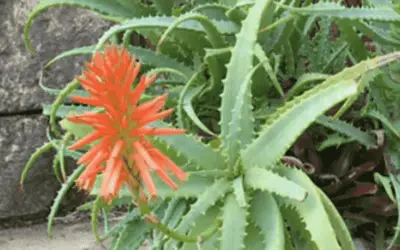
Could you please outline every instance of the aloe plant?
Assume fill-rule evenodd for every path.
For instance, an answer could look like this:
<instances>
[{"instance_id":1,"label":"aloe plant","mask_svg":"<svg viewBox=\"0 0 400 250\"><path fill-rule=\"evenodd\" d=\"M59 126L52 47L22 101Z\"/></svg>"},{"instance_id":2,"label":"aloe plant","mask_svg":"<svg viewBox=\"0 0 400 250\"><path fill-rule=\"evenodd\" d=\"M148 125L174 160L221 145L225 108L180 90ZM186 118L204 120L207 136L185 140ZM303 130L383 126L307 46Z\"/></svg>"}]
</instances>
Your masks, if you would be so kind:
<instances>
[{"instance_id":1,"label":"aloe plant","mask_svg":"<svg viewBox=\"0 0 400 250\"><path fill-rule=\"evenodd\" d=\"M150 5L138 1L84 0L80 1L44 0L35 7L26 23L25 34L27 48L34 50L28 39L30 28L35 17L50 7L68 5L89 9L116 23L99 40L97 44L67 51L50 61L46 67L65 57L80 54L90 54L102 49L107 42L114 41L124 46L142 62L147 72L162 74L148 94L150 98L167 88L171 98L167 106L177 106L177 116L168 124L161 122L153 123L155 127L176 126L187 129L191 134L156 138L153 143L189 174L189 179L176 191L170 190L162 182L156 183L160 197L151 204L151 209L163 223L153 225L144 221L136 209L132 208L126 218L100 236L98 229L98 213L123 204L131 204L129 191L123 191L120 198L107 206L97 199L91 203L93 229L99 239L113 237L111 249L137 249L145 239L150 239L152 249L300 249L355 249L349 229L331 201L303 170L283 164L281 159L306 129L315 123L338 133L322 146L335 146L355 141L368 148L375 148L378 143L374 136L339 119L366 90L371 91L376 78L387 74L381 67L399 59L399 38L384 28L397 26L400 21L400 15L393 6L375 5L372 1L364 8L346 8L336 3L261 0L255 1L152 1ZM71 135L77 140L87 134L88 128L68 123L64 118L71 112L78 113L89 111L87 107L62 103L71 95L86 95L85 91L79 89L79 82L73 81L62 90L50 89L41 84L43 89L58 96L52 105L44 106L44 113L50 116L50 127L55 136L32 157L23 173L23 179L30 166L40 153L53 147L58 149L57 160L65 156L79 158L79 153L64 149ZM62 198L81 171L79 167L67 180L55 200L49 219L49 230ZM139 33L155 46L155 50L130 45L131 32ZM366 49L357 31L367 34L378 43L378 54ZM382 122L391 133L397 134L390 120L377 111L365 113ZM334 23L341 31L338 42L326 39ZM317 22L324 22L320 32L313 41L308 37ZM291 78L298 79L293 87L286 92L283 82ZM344 101L334 117L328 117L326 112ZM68 135L63 138L55 123L60 117L63 130ZM319 72L309 72L302 62L305 56L312 69ZM98 195L101 176L91 194ZM314 55L307 54L314 45L318 49ZM346 60L351 61L352 67L345 67ZM122 39L115 39L121 33Z\"/></svg>"}]
</instances>

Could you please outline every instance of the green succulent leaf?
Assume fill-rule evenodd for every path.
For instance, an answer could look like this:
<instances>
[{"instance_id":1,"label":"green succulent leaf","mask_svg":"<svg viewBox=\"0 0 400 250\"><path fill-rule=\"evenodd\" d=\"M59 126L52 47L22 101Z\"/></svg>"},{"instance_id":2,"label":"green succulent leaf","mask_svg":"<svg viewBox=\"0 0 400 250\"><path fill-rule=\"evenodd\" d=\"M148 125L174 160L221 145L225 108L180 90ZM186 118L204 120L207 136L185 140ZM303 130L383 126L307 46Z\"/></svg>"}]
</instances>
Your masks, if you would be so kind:
<instances>
[{"instance_id":1,"label":"green succulent leaf","mask_svg":"<svg viewBox=\"0 0 400 250\"><path fill-rule=\"evenodd\" d=\"M146 238L146 237L150 232L152 228L150 224L143 220L138 219L129 222L125 225L123 230L120 233L117 238L117 239L116 243L112 246L110 250L120 250L139 249L139 248L142 244Z\"/></svg>"},{"instance_id":2,"label":"green succulent leaf","mask_svg":"<svg viewBox=\"0 0 400 250\"><path fill-rule=\"evenodd\" d=\"M195 7L191 10L193 12L200 13L205 15L212 19L221 20L228 20L227 16L226 15L226 10L227 12L229 8L225 6L218 3L205 3L207 4L202 4Z\"/></svg>"},{"instance_id":3,"label":"green succulent leaf","mask_svg":"<svg viewBox=\"0 0 400 250\"><path fill-rule=\"evenodd\" d=\"M131 53L137 57L141 62L142 63L146 65L150 65L157 68L164 68L166 67L174 69L180 72L181 72L188 77L189 77L195 73L194 69L189 66L186 65L182 62L177 61L176 59L172 58L167 55L159 54L157 54L153 51L152 50L136 46L129 46L128 49Z\"/></svg>"},{"instance_id":4,"label":"green succulent leaf","mask_svg":"<svg viewBox=\"0 0 400 250\"><path fill-rule=\"evenodd\" d=\"M211 94L217 93L217 92L221 87L222 89L222 82L226 69L224 65L224 64L228 59L228 55L231 51L231 47L227 47L225 48L211 49L207 48L205 49L206 53L204 57L204 60L208 66L209 72L211 75L211 84L209 88L206 89L211 92Z\"/></svg>"},{"instance_id":5,"label":"green succulent leaf","mask_svg":"<svg viewBox=\"0 0 400 250\"><path fill-rule=\"evenodd\" d=\"M63 129L71 133L78 139L82 138L93 131L93 127L89 126L91 125L84 124L80 124L71 122L66 119L64 119L60 121L60 124Z\"/></svg>"},{"instance_id":6,"label":"green succulent leaf","mask_svg":"<svg viewBox=\"0 0 400 250\"><path fill-rule=\"evenodd\" d=\"M217 180L210 186L202 191L199 195L195 203L191 205L190 210L183 217L176 230L183 233L187 232L195 221L210 208L215 205L218 200L223 198L226 193L231 189L230 182L226 180L220 179L222 180Z\"/></svg>"},{"instance_id":7,"label":"green succulent leaf","mask_svg":"<svg viewBox=\"0 0 400 250\"><path fill-rule=\"evenodd\" d=\"M53 148L53 146L51 142L48 142L43 145L35 150L35 151L30 157L28 161L24 167L20 178L20 188L23 189L23 184L26 178L29 171L32 166L41 155L47 152Z\"/></svg>"},{"instance_id":8,"label":"green succulent leaf","mask_svg":"<svg viewBox=\"0 0 400 250\"><path fill-rule=\"evenodd\" d=\"M305 73L298 78L295 84L288 92L286 96L287 101L288 100L292 98L305 89L310 82L320 81L325 80L329 77L329 75L317 73Z\"/></svg>"},{"instance_id":9,"label":"green succulent leaf","mask_svg":"<svg viewBox=\"0 0 400 250\"><path fill-rule=\"evenodd\" d=\"M192 235L199 235L211 227L209 226L214 224L216 220L219 220L218 216L220 215L220 209L218 206L214 206L210 208L209 208L206 213L202 214L201 216L197 218L192 227L189 234ZM181 249L179 250L198 250L200 245L201 249L215 249L215 247L218 242L218 237L220 237L220 232L217 232L212 236L208 239L197 244L193 243L184 243Z\"/></svg>"},{"instance_id":10,"label":"green succulent leaf","mask_svg":"<svg viewBox=\"0 0 400 250\"><path fill-rule=\"evenodd\" d=\"M368 110L365 115L368 116L372 117L378 120L390 131L398 138L400 138L400 133L398 130L388 118L377 110Z\"/></svg>"},{"instance_id":11,"label":"green succulent leaf","mask_svg":"<svg viewBox=\"0 0 400 250\"><path fill-rule=\"evenodd\" d=\"M242 147L251 141L253 128L249 127L253 120L240 117L243 113L237 113L233 112L232 107L236 107L236 103L243 103L248 102L250 94L246 90L240 99L236 97L242 87L242 85L247 79L253 67L254 47L257 40L257 36L260 24L264 11L272 4L272 0L261 0L256 2L254 6L249 11L247 18L243 21L241 30L236 36L236 43L232 50L232 55L230 61L227 66L227 73L226 77L223 81L224 85L221 107L221 121L220 119L221 130L222 150L228 157L229 165L233 166L238 158L239 153L238 140ZM234 124L235 115L239 117L235 118L246 124L242 131L237 131L233 135L232 127ZM248 107L243 106L248 112ZM240 125L236 127L240 128Z\"/></svg>"},{"instance_id":12,"label":"green succulent leaf","mask_svg":"<svg viewBox=\"0 0 400 250\"><path fill-rule=\"evenodd\" d=\"M203 131L208 134L212 136L216 136L211 130L207 128L197 115L193 107L192 102L194 98L198 95L203 88L201 87L192 87L198 79L202 71L193 75L191 79L187 82L180 94L178 107L177 108L178 119L178 123L180 127L184 128L183 115L182 109L184 110L193 123Z\"/></svg>"},{"instance_id":13,"label":"green succulent leaf","mask_svg":"<svg viewBox=\"0 0 400 250\"><path fill-rule=\"evenodd\" d=\"M105 239L111 236L118 236L121 231L125 228L125 224L126 225L129 223L137 220L140 219L140 214L138 210L134 210L130 212L127 215L113 227L109 230L103 238L104 239Z\"/></svg>"},{"instance_id":14,"label":"green succulent leaf","mask_svg":"<svg viewBox=\"0 0 400 250\"><path fill-rule=\"evenodd\" d=\"M57 111L56 113L56 117L63 118L64 118L72 113L75 114L80 114L88 112L95 112L99 110L91 107L78 105L61 105ZM42 114L48 116L51 114L51 105L50 105L44 104L46 105L42 105L43 110Z\"/></svg>"},{"instance_id":15,"label":"green succulent leaf","mask_svg":"<svg viewBox=\"0 0 400 250\"><path fill-rule=\"evenodd\" d=\"M317 148L318 151L322 151L330 147L338 147L344 144L346 144L355 141L353 138L350 138L342 136L338 134L332 134L334 135L329 135L326 139L319 144Z\"/></svg>"},{"instance_id":16,"label":"green succulent leaf","mask_svg":"<svg viewBox=\"0 0 400 250\"><path fill-rule=\"evenodd\" d=\"M98 220L99 216L99 212L102 206L102 197L98 195L92 205L91 216L91 227L97 241L100 241L101 237L99 231Z\"/></svg>"},{"instance_id":17,"label":"green succulent leaf","mask_svg":"<svg viewBox=\"0 0 400 250\"><path fill-rule=\"evenodd\" d=\"M220 239L221 243L220 250L239 250L243 249L244 245L244 240L246 233L246 229L247 223L246 218L248 213L246 209L241 207L237 201L233 194L229 194L226 198L225 203L223 210L223 224L221 230L222 235Z\"/></svg>"},{"instance_id":18,"label":"green succulent leaf","mask_svg":"<svg viewBox=\"0 0 400 250\"><path fill-rule=\"evenodd\" d=\"M359 7L347 8L339 3L329 2L320 2L318 3L301 8L296 8L285 6L285 8L291 9L292 12L303 15L312 15L332 17L340 19L361 20L359 19L369 20L393 22L400 22L400 15L390 7L382 6L372 7L374 8L366 7Z\"/></svg>"},{"instance_id":19,"label":"green succulent leaf","mask_svg":"<svg viewBox=\"0 0 400 250\"><path fill-rule=\"evenodd\" d=\"M223 150L225 149L225 151L228 157L229 164L233 164L237 160L238 156L238 152L242 149L252 140L254 132L254 119L252 111L253 108L252 103L251 87L252 81L252 77L256 70L261 66L263 62L261 62L251 70L247 75L239 89L236 95L236 101L232 104L234 105L230 112L232 113L232 119L230 123L228 128L229 130L225 140L222 140L223 144L221 145Z\"/></svg>"},{"instance_id":20,"label":"green succulent leaf","mask_svg":"<svg viewBox=\"0 0 400 250\"><path fill-rule=\"evenodd\" d=\"M126 31L124 30L139 29L160 29L158 28L166 29L170 26L175 22L176 18L172 17L157 17L151 17L135 18L114 26L107 31L103 35L99 40L97 45L95 49L99 50L110 37L116 33ZM227 21L222 21L210 20L217 29L219 33L226 34L232 34L237 31L237 27L234 23ZM184 30L197 32L204 33L205 31L201 25L195 21L192 20L188 20L181 24L176 28L179 30Z\"/></svg>"},{"instance_id":21,"label":"green succulent leaf","mask_svg":"<svg viewBox=\"0 0 400 250\"><path fill-rule=\"evenodd\" d=\"M283 156L286 151L296 139L320 114L349 96L354 95L357 91L357 83L352 80L348 81L344 81L327 86L321 85L306 92L302 95L295 98L278 109L271 117L267 125L256 140L251 143L242 153L242 157L244 165L249 168L253 166L268 167L274 167L275 163Z\"/></svg>"},{"instance_id":22,"label":"green succulent leaf","mask_svg":"<svg viewBox=\"0 0 400 250\"><path fill-rule=\"evenodd\" d=\"M321 200L328 215L333 228L335 231L339 241L342 248L343 249L354 250L356 249L354 243L353 243L351 235L343 219L338 212L336 208L329 199L324 192L318 189L319 194Z\"/></svg>"},{"instance_id":23,"label":"green succulent leaf","mask_svg":"<svg viewBox=\"0 0 400 250\"><path fill-rule=\"evenodd\" d=\"M262 241L264 245L264 250L285 250L285 238L284 231L285 227L283 219L277 203L273 195L267 192L263 191L257 191L255 194L251 203L250 213L252 220L256 226L261 229L261 233L263 238Z\"/></svg>"},{"instance_id":24,"label":"green succulent leaf","mask_svg":"<svg viewBox=\"0 0 400 250\"><path fill-rule=\"evenodd\" d=\"M257 43L255 46L254 51L255 55L258 59L261 64L262 62L262 65L265 71L268 75L272 82L272 84L281 96L284 96L283 90L271 65L270 62L269 58L265 55L265 53L260 44Z\"/></svg>"},{"instance_id":25,"label":"green succulent leaf","mask_svg":"<svg viewBox=\"0 0 400 250\"><path fill-rule=\"evenodd\" d=\"M299 201L303 201L307 196L307 190L306 190L297 184L269 170L264 169L260 168L248 168L245 173L245 177L244 181L246 186L255 189L263 191L271 192L280 196L290 198Z\"/></svg>"},{"instance_id":26,"label":"green succulent leaf","mask_svg":"<svg viewBox=\"0 0 400 250\"><path fill-rule=\"evenodd\" d=\"M246 229L245 245L244 249L261 250L267 249L265 247L264 240L263 236L260 230L255 224L253 221L249 221L249 223Z\"/></svg>"},{"instance_id":27,"label":"green succulent leaf","mask_svg":"<svg viewBox=\"0 0 400 250\"><path fill-rule=\"evenodd\" d=\"M165 15L171 15L174 6L175 0L154 0L153 3L155 6L158 12Z\"/></svg>"},{"instance_id":28,"label":"green succulent leaf","mask_svg":"<svg viewBox=\"0 0 400 250\"><path fill-rule=\"evenodd\" d=\"M367 133L362 131L358 128L344 121L337 119L336 120L331 117L326 116L322 115L316 119L316 123L324 126L342 134L347 136L352 139L357 141L368 148L374 148L377 146L376 143L376 139L371 135Z\"/></svg>"},{"instance_id":29,"label":"green succulent leaf","mask_svg":"<svg viewBox=\"0 0 400 250\"><path fill-rule=\"evenodd\" d=\"M241 176L239 177L238 177L234 180L232 185L233 189L233 192L240 206L244 208L245 207L247 206L246 196L243 183L243 177Z\"/></svg>"},{"instance_id":30,"label":"green succulent leaf","mask_svg":"<svg viewBox=\"0 0 400 250\"><path fill-rule=\"evenodd\" d=\"M175 199L170 202L168 202L169 204L167 209L164 215L163 222L163 223L168 225L169 228L175 228L181 219L185 214L187 210L188 206L188 202L186 200L182 199L178 200ZM157 234L155 239L153 240L151 248L152 250L156 250L160 249L164 242L164 234L160 232L155 232L159 234ZM165 250L166 249L171 249L170 246L175 245L172 239L171 239L164 243ZM169 206L172 205L174 206Z\"/></svg>"},{"instance_id":31,"label":"green succulent leaf","mask_svg":"<svg viewBox=\"0 0 400 250\"><path fill-rule=\"evenodd\" d=\"M52 229L55 217L57 213L58 212L62 201L65 196L70 188L74 185L77 178L78 178L85 168L85 165L81 165L77 168L76 168L68 178L66 182L62 185L56 196L50 209L50 212L48 218L47 231L50 238L52 235Z\"/></svg>"},{"instance_id":32,"label":"green succulent leaf","mask_svg":"<svg viewBox=\"0 0 400 250\"><path fill-rule=\"evenodd\" d=\"M93 51L95 47L96 46L85 46L83 47L75 48L61 53L48 62L44 67L45 68L47 68L57 61L62 59L66 57L80 55L84 55L91 54Z\"/></svg>"},{"instance_id":33,"label":"green succulent leaf","mask_svg":"<svg viewBox=\"0 0 400 250\"><path fill-rule=\"evenodd\" d=\"M207 16L196 13L188 13L178 17L167 29L161 37L158 44L160 45L163 41L168 35L170 33L182 23L183 23L189 20L193 20L201 24L211 44L214 48L220 48L226 46L226 41L225 43L224 39L215 25Z\"/></svg>"},{"instance_id":34,"label":"green succulent leaf","mask_svg":"<svg viewBox=\"0 0 400 250\"><path fill-rule=\"evenodd\" d=\"M318 188L312 182L307 175L300 170L294 168L282 167L278 171L292 181L295 182L307 190L308 194L307 198L302 202L294 202L287 199L278 199L286 206L294 207L298 212L301 219L305 224L307 231L311 235L311 239L319 249L325 249L327 245L331 250L341 250L336 237L335 231L329 217L321 200Z\"/></svg>"},{"instance_id":35,"label":"green succulent leaf","mask_svg":"<svg viewBox=\"0 0 400 250\"><path fill-rule=\"evenodd\" d=\"M342 39L346 41L349 46L350 51L351 53L357 61L365 60L367 57L368 53L363 41L362 41L357 32L352 25L352 24L345 20L337 20L337 22L341 31L341 35Z\"/></svg>"},{"instance_id":36,"label":"green succulent leaf","mask_svg":"<svg viewBox=\"0 0 400 250\"><path fill-rule=\"evenodd\" d=\"M355 27L359 30L364 34L369 36L372 40L380 43L385 44L396 46L400 46L400 41L396 39L393 38L389 33L382 29L380 29L361 20L359 21L354 22Z\"/></svg>"},{"instance_id":37,"label":"green succulent leaf","mask_svg":"<svg viewBox=\"0 0 400 250\"><path fill-rule=\"evenodd\" d=\"M274 167L276 162L283 156L286 151L303 131L328 109L341 101L358 93L359 89L357 80L365 73L370 71L378 67L389 63L400 58L400 52L393 53L367 60L348 68L337 74L329 78L319 85L288 102L276 110L274 114L270 116L264 128L257 139L252 142L242 153L242 158L244 166L248 168L253 166L268 167Z\"/></svg>"},{"instance_id":38,"label":"green succulent leaf","mask_svg":"<svg viewBox=\"0 0 400 250\"><path fill-rule=\"evenodd\" d=\"M385 191L389 198L395 203L397 202L395 198L395 196L393 192L391 183L390 178L391 177L383 176L377 172L375 173L374 174L374 179L375 183L376 183L384 188Z\"/></svg>"}]
</instances>

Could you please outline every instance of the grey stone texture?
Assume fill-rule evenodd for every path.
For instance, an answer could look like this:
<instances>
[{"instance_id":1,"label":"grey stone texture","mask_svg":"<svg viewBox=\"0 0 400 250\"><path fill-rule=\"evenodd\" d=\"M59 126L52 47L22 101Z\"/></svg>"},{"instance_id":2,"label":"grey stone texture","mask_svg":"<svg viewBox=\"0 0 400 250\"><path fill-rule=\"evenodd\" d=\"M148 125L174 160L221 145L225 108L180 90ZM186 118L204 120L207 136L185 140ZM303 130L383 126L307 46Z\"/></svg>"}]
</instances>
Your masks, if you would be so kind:
<instances>
[{"instance_id":1,"label":"grey stone texture","mask_svg":"<svg viewBox=\"0 0 400 250\"><path fill-rule=\"evenodd\" d=\"M51 168L54 152L49 153L41 157L30 170L23 193L19 189L19 181L22 169L33 152L47 141L46 136L47 119L40 114L41 103L50 103L54 97L42 91L38 85L40 69L44 64L63 51L82 46L94 44L101 35L111 24L103 20L99 17L85 10L68 7L59 7L51 8L37 17L33 24L30 34L33 46L36 48L37 54L33 55L25 48L23 37L23 30L29 12L38 1L34 0L0 0L0 221L9 218L26 218L33 215L45 217L60 186L55 177ZM46 86L60 88L80 73L84 60L89 57L70 57L58 62L45 72L43 81Z\"/></svg>"},{"instance_id":2,"label":"grey stone texture","mask_svg":"<svg viewBox=\"0 0 400 250\"><path fill-rule=\"evenodd\" d=\"M20 190L19 181L23 168L29 158L29 155L34 151L36 147L43 145L43 138L45 138L47 119L40 115L32 115L30 116L22 116L0 117L0 155L1 159L0 176L0 219L36 214L47 210L50 205L59 185L54 177L51 166L52 162L51 155L48 153L39 158L28 173L23 191Z\"/></svg>"},{"instance_id":3,"label":"grey stone texture","mask_svg":"<svg viewBox=\"0 0 400 250\"><path fill-rule=\"evenodd\" d=\"M69 7L53 7L38 16L31 28L30 37L37 54L33 56L25 47L23 37L24 26L30 11L37 1L27 0L0 0L0 113L18 112L33 109L39 109L42 102L49 102L53 98L40 89L38 83L40 70L44 64L62 52L74 48L94 44L104 31L110 26L109 22L104 21L99 17L85 10ZM81 73L81 66L87 57L79 56L64 59L55 63L52 67L45 71L43 81L46 86L53 87L61 87Z\"/></svg>"}]
</instances>

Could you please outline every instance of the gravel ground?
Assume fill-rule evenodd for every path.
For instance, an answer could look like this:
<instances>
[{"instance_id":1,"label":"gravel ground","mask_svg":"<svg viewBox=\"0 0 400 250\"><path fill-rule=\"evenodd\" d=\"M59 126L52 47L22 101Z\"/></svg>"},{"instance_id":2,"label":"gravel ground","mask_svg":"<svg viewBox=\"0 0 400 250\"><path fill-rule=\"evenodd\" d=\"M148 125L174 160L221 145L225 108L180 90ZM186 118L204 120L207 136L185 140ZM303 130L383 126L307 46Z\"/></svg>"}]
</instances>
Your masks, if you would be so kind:
<instances>
[{"instance_id":1,"label":"gravel ground","mask_svg":"<svg viewBox=\"0 0 400 250\"><path fill-rule=\"evenodd\" d=\"M63 223L56 224L53 229L53 236L51 239L47 237L47 224L41 224L26 227L6 229L0 230L0 250L55 250L53 249L61 250L107 250L106 243L101 244L96 242L94 236L91 230L89 221L83 221L81 222L67 224Z\"/></svg>"}]
</instances>

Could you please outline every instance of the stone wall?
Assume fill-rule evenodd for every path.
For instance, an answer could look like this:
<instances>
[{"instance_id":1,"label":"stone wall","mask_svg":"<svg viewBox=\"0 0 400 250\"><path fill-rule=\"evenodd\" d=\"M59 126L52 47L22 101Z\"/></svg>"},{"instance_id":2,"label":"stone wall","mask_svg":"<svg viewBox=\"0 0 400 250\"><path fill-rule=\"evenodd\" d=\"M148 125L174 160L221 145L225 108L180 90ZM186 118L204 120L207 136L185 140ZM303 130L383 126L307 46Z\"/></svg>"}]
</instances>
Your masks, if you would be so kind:
<instances>
[{"instance_id":1,"label":"stone wall","mask_svg":"<svg viewBox=\"0 0 400 250\"><path fill-rule=\"evenodd\" d=\"M33 166L26 181L23 193L19 189L19 180L23 167L37 147L42 145L46 140L46 129L48 122L47 118L41 115L41 103L51 103L54 97L47 94L38 87L38 79L41 66L61 52L72 48L94 44L101 35L111 24L85 10L66 7L60 7L52 8L42 14L34 21L30 36L38 54L33 55L25 48L23 37L24 24L31 9L39 1L29 0L0 0L0 221L12 218L30 218L46 216L59 185L53 174L51 166L54 152L47 154L39 159ZM46 86L60 88L80 73L82 64L86 57L72 57L58 62L45 72L43 81Z\"/></svg>"}]
</instances>

